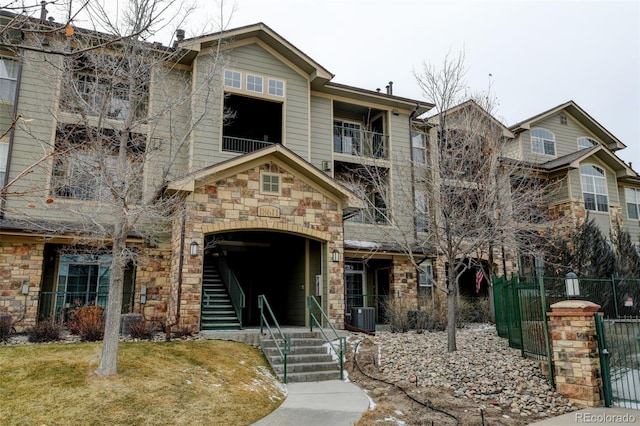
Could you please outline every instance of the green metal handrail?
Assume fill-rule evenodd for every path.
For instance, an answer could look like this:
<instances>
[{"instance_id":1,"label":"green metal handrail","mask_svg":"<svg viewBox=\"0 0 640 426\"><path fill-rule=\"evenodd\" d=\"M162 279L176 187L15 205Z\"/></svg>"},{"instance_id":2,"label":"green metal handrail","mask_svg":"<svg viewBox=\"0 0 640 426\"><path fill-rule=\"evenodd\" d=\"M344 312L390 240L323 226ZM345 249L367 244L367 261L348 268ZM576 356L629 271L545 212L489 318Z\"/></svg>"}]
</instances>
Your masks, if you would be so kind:
<instances>
[{"instance_id":1,"label":"green metal handrail","mask_svg":"<svg viewBox=\"0 0 640 426\"><path fill-rule=\"evenodd\" d=\"M270 336L274 343L282 361L284 367L283 382L287 384L287 357L290 352L290 340L284 335L274 314L265 296L260 294L258 297L258 306L260 310L260 333L263 334L263 328L266 327ZM281 348L269 323L267 316L265 316L265 310L283 341L283 347Z\"/></svg>"},{"instance_id":2,"label":"green metal handrail","mask_svg":"<svg viewBox=\"0 0 640 426\"><path fill-rule=\"evenodd\" d=\"M222 250L219 250L218 263L218 268L223 282L228 292L237 317L241 327L242 327L242 311L245 306L245 295L236 276L228 264Z\"/></svg>"},{"instance_id":3,"label":"green metal handrail","mask_svg":"<svg viewBox=\"0 0 640 426\"><path fill-rule=\"evenodd\" d=\"M313 325L315 324L339 360L340 374L340 379L344 381L344 371L343 358L346 351L346 338L339 336L338 332L330 322L328 317L314 296L310 295L307 299L307 304L309 311L309 317L310 331L313 332ZM335 336L335 337L332 341L326 334L320 323L313 312L314 307L318 309L322 317L329 326ZM334 346L333 341L339 340L339 350Z\"/></svg>"}]
</instances>

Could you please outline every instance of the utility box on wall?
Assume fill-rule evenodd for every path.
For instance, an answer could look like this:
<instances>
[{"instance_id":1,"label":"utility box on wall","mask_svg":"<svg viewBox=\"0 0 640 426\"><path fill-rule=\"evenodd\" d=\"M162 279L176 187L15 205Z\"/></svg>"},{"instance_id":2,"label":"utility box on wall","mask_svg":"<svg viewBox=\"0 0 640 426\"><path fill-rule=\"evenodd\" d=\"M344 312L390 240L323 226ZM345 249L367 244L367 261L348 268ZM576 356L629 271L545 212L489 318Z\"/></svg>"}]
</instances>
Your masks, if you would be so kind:
<instances>
[{"instance_id":1,"label":"utility box on wall","mask_svg":"<svg viewBox=\"0 0 640 426\"><path fill-rule=\"evenodd\" d=\"M355 327L366 331L373 332L375 331L375 311L373 307L358 307L356 308L351 308L351 324Z\"/></svg>"}]
</instances>

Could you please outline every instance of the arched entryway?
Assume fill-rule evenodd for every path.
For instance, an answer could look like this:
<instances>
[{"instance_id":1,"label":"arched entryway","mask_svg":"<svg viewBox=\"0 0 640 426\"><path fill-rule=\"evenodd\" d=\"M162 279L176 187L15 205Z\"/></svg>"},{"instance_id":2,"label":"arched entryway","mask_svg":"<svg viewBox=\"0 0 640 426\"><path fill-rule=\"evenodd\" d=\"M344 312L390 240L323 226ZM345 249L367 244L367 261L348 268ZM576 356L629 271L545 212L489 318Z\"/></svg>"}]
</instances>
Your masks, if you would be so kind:
<instances>
[{"instance_id":1,"label":"arched entryway","mask_svg":"<svg viewBox=\"0 0 640 426\"><path fill-rule=\"evenodd\" d=\"M242 327L260 325L260 313L258 307L258 295L265 295L280 325L303 326L307 325L306 297L311 294L316 294L316 276L323 274L322 256L324 244L319 241L295 234L275 231L245 229L210 234L205 237L205 271L208 262L215 262L215 256L224 256L230 268L235 275L246 297L246 304L242 314Z\"/></svg>"}]
</instances>

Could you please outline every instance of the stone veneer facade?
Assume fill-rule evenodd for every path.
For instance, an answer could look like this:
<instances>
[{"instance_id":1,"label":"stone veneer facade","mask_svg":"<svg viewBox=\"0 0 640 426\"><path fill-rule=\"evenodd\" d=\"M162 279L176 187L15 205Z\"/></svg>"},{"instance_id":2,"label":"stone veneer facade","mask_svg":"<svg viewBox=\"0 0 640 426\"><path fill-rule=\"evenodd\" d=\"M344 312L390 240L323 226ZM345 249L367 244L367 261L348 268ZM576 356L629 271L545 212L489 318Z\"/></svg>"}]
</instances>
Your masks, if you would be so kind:
<instances>
[{"instance_id":1,"label":"stone veneer facade","mask_svg":"<svg viewBox=\"0 0 640 426\"><path fill-rule=\"evenodd\" d=\"M275 160L265 158L264 162L219 179L215 177L205 178L186 199L183 260L180 305L181 325L199 329L201 297L203 250L196 256L188 256L188 245L195 240L203 248L205 235L236 230L257 230L290 233L326 243L325 260L336 249L343 254L343 227L340 200L310 181L294 174L284 165ZM334 326L343 328L344 303L343 260L342 255L339 263L328 262L326 284L328 291L328 303L324 308ZM281 187L281 194L267 194L260 192L261 173L279 174ZM173 250L175 254L172 266L173 274L176 278L179 270L179 242L175 239L181 235L180 222L174 225ZM174 279L171 300L177 300L179 279Z\"/></svg>"},{"instance_id":2,"label":"stone veneer facade","mask_svg":"<svg viewBox=\"0 0 640 426\"><path fill-rule=\"evenodd\" d=\"M36 323L38 312L38 302L42 277L44 242L33 239L29 239L19 242L3 241L0 247L0 265L4 265L0 270L0 312L7 313L11 315L14 322L13 326L19 331ZM22 294L23 285L29 285L29 292L26 296Z\"/></svg>"},{"instance_id":3,"label":"stone veneer facade","mask_svg":"<svg viewBox=\"0 0 640 426\"><path fill-rule=\"evenodd\" d=\"M591 302L576 300L568 300L551 305L552 312L548 313L550 321L549 328L552 341L552 346L555 382L557 391L566 397L572 402L589 407L603 405L601 376L594 316L600 306Z\"/></svg>"}]
</instances>

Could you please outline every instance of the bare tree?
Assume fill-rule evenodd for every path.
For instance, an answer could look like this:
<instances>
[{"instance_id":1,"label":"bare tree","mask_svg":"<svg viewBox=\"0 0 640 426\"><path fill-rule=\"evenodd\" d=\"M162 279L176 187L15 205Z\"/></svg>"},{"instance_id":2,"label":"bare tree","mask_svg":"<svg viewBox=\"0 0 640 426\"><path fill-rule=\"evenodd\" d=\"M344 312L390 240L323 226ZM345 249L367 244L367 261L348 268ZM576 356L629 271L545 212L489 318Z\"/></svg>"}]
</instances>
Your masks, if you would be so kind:
<instances>
[{"instance_id":1,"label":"bare tree","mask_svg":"<svg viewBox=\"0 0 640 426\"><path fill-rule=\"evenodd\" d=\"M394 243L419 267L417 259L432 258L445 269L445 277L435 282L437 288L447 295L447 315L448 351L456 351L456 314L460 277L470 269L483 270L483 263L495 264L495 257L502 258L502 269L506 269L505 256L515 261L517 254L528 249L548 219L545 210L550 193L549 181L542 171L510 154L512 134L493 115L494 110L490 92L463 102L466 93L464 59L462 54L457 57L446 57L440 69L427 64L421 73L414 73L428 101L434 104L435 114L415 122L413 137L426 139L425 151L394 148L392 181L388 170L372 164L361 166L339 178L360 189L364 199L369 200L370 219L385 225L378 228L385 230L385 239Z\"/></svg>"},{"instance_id":2,"label":"bare tree","mask_svg":"<svg viewBox=\"0 0 640 426\"><path fill-rule=\"evenodd\" d=\"M150 242L171 231L172 223L182 218L182 199L165 191L168 181L187 171L188 143L194 129L206 120L215 120L218 125L223 118L212 109L222 95L216 82L225 63L224 47L222 39L200 58L196 85L184 63L186 53L177 45L167 47L146 42L159 28L176 19L183 23L188 11L176 0L131 0L117 17L99 8L100 3L91 3L92 30L50 24L47 28L32 22L34 31L8 43L23 59L41 65L44 80L56 85L60 102L48 112L56 121L54 143L45 136L32 132L33 146L40 146L45 156L34 163L42 173L35 173L32 166L27 167L30 178L21 183L13 179L3 190L3 196L19 198L2 213L14 218L28 212L21 222L53 234L75 237L85 251L110 255L110 274L102 358L96 373L104 376L117 374L117 359L125 270L128 265L137 261L141 253L127 242L131 236ZM198 99L198 108L192 108L192 99Z\"/></svg>"}]
</instances>

